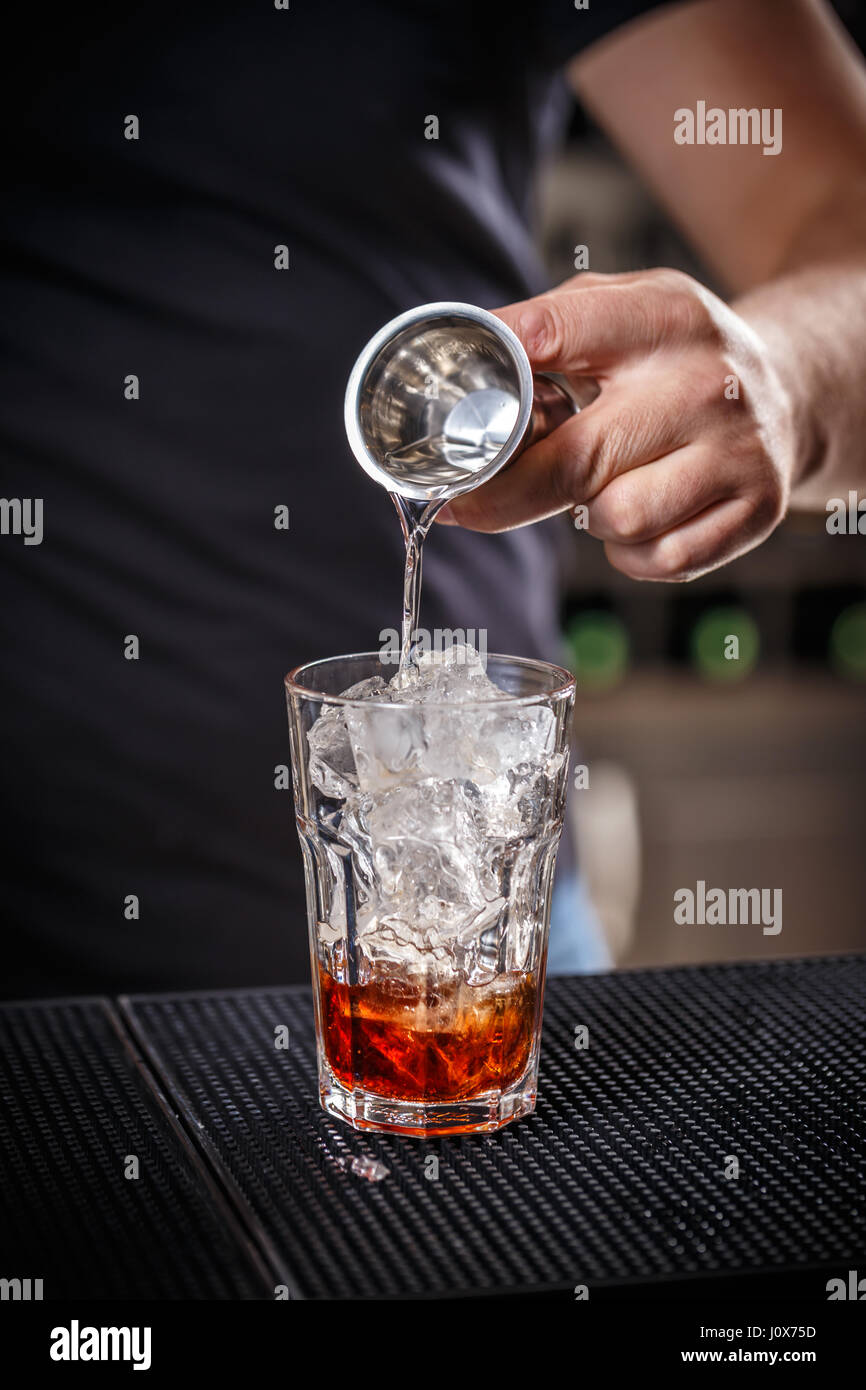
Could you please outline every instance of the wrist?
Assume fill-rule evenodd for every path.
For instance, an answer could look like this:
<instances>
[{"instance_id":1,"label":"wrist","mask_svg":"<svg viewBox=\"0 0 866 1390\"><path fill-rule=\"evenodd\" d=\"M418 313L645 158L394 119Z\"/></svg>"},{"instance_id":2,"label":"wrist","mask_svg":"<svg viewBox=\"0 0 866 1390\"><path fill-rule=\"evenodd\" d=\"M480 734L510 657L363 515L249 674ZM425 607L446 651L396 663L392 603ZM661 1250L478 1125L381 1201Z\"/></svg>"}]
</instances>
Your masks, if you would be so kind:
<instances>
[{"instance_id":1,"label":"wrist","mask_svg":"<svg viewBox=\"0 0 866 1390\"><path fill-rule=\"evenodd\" d=\"M785 468L789 493L793 495L810 483L821 470L828 444L821 423L822 386L815 362L801 347L793 325L774 315L770 306L755 304L751 295L748 300L732 306L755 335L765 378L766 389L774 401L773 413L777 427L779 452Z\"/></svg>"}]
</instances>

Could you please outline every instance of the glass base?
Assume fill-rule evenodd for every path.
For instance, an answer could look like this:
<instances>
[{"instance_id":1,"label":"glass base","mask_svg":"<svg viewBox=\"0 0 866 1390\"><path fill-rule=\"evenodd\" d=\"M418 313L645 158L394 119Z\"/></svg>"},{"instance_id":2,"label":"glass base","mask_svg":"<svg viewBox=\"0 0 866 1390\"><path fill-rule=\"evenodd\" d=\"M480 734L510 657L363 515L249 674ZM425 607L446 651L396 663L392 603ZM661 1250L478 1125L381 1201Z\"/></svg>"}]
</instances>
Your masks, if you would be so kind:
<instances>
[{"instance_id":1,"label":"glass base","mask_svg":"<svg viewBox=\"0 0 866 1390\"><path fill-rule=\"evenodd\" d=\"M496 1131L512 1121L533 1113L536 1102L536 1089L526 1077L506 1092L490 1094L473 1100L445 1102L411 1102L382 1097L359 1089L348 1091L328 1070L328 1074L320 1082L320 1100L325 1111L357 1129L401 1134L420 1138Z\"/></svg>"}]
</instances>

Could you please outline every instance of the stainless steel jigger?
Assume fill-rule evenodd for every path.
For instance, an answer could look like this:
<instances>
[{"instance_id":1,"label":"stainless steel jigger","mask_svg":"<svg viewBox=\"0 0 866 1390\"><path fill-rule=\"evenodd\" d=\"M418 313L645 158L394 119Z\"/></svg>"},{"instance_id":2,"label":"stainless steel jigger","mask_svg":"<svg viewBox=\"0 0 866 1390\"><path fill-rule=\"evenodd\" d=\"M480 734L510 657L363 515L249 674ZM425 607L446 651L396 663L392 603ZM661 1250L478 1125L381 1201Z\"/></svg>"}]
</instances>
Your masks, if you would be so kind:
<instances>
[{"instance_id":1,"label":"stainless steel jigger","mask_svg":"<svg viewBox=\"0 0 866 1390\"><path fill-rule=\"evenodd\" d=\"M352 451L364 470L397 498L420 502L444 502L486 482L532 442L550 432L579 409L573 397L551 377L533 375L526 352L516 335L495 315L467 303L445 302L422 305L391 320L366 345L351 371L345 399L345 426Z\"/></svg>"}]
</instances>

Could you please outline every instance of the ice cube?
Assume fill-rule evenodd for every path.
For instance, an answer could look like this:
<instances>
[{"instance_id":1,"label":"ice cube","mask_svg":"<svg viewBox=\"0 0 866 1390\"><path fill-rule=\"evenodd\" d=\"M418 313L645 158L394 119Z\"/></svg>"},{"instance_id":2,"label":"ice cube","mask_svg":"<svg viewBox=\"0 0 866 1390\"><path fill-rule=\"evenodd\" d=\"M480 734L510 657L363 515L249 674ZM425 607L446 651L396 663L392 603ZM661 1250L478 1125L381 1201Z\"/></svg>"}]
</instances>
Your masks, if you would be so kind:
<instances>
[{"instance_id":1,"label":"ice cube","mask_svg":"<svg viewBox=\"0 0 866 1390\"><path fill-rule=\"evenodd\" d=\"M350 1166L353 1173L358 1176L372 1182L379 1182L389 1175L390 1171L384 1163L377 1159L366 1156L355 1156Z\"/></svg>"},{"instance_id":2,"label":"ice cube","mask_svg":"<svg viewBox=\"0 0 866 1390\"><path fill-rule=\"evenodd\" d=\"M492 712L484 717L481 736L495 746L497 767L500 773L527 764L541 766L553 751L555 732L555 720L552 710L544 704L530 704L511 710L506 714Z\"/></svg>"},{"instance_id":3,"label":"ice cube","mask_svg":"<svg viewBox=\"0 0 866 1390\"><path fill-rule=\"evenodd\" d=\"M309 772L312 783L327 797L341 800L351 795L358 787L358 777L354 755L346 724L345 706L324 705L320 715L307 734L310 753ZM357 683L342 693L344 697L362 699L377 696L388 687L379 675Z\"/></svg>"},{"instance_id":4,"label":"ice cube","mask_svg":"<svg viewBox=\"0 0 866 1390\"><path fill-rule=\"evenodd\" d=\"M424 720L413 710L394 704L393 708L371 707L351 707L346 709L346 726L357 773L358 785L362 792L383 790L412 776L419 768L425 742ZM393 692L387 687L382 693L382 699L394 699Z\"/></svg>"},{"instance_id":5,"label":"ice cube","mask_svg":"<svg viewBox=\"0 0 866 1390\"><path fill-rule=\"evenodd\" d=\"M474 945L480 935L494 925L504 904L499 885L488 864L477 816L477 794L470 784L423 781L402 784L386 792L362 796L344 818L363 881L371 887L357 913L358 937L370 961L398 961L419 967L433 959L443 965Z\"/></svg>"},{"instance_id":6,"label":"ice cube","mask_svg":"<svg viewBox=\"0 0 866 1390\"><path fill-rule=\"evenodd\" d=\"M537 872L532 841L544 827L555 782L564 764L564 754L555 752L556 720L544 703L502 707L509 695L489 680L477 652L461 645L445 652L426 652L406 671L397 673L387 685L378 676L344 693L357 704L327 711L309 733L317 786L343 804L329 816L330 838L341 842L351 859L345 904L334 903L329 925L355 935L359 978L381 966L396 967L399 974L437 980L460 976L474 985L492 980L500 967L503 943L518 944L531 925Z\"/></svg>"},{"instance_id":7,"label":"ice cube","mask_svg":"<svg viewBox=\"0 0 866 1390\"><path fill-rule=\"evenodd\" d=\"M420 880L433 898L448 900L456 899L471 883L477 871L476 853L482 846L471 793L457 781L425 781L400 785L384 795L371 799L366 814L367 827L374 849L374 859L385 893L395 898L406 892L417 893Z\"/></svg>"},{"instance_id":8,"label":"ice cube","mask_svg":"<svg viewBox=\"0 0 866 1390\"><path fill-rule=\"evenodd\" d=\"M507 698L507 694L488 678L480 655L471 645L455 643L443 651L431 650L419 654L415 663L406 670L397 674L390 683L391 688L401 691L399 697L424 702L435 700L464 701Z\"/></svg>"},{"instance_id":9,"label":"ice cube","mask_svg":"<svg viewBox=\"0 0 866 1390\"><path fill-rule=\"evenodd\" d=\"M534 835L541 829L548 815L555 779L564 762L564 754L555 754L540 763L525 762L507 770L491 782L478 787L479 799L479 812L486 836L507 839L522 838Z\"/></svg>"},{"instance_id":10,"label":"ice cube","mask_svg":"<svg viewBox=\"0 0 866 1390\"><path fill-rule=\"evenodd\" d=\"M432 651L421 654L416 664L396 673L386 688L377 691L375 707L356 706L346 710L346 725L361 791L385 790L399 782L433 776L445 780L456 778L487 779L495 774L490 740L478 742L478 718L475 712L462 718L454 710L454 704L508 697L487 678L479 655L471 646L456 644L443 652Z\"/></svg>"}]
</instances>

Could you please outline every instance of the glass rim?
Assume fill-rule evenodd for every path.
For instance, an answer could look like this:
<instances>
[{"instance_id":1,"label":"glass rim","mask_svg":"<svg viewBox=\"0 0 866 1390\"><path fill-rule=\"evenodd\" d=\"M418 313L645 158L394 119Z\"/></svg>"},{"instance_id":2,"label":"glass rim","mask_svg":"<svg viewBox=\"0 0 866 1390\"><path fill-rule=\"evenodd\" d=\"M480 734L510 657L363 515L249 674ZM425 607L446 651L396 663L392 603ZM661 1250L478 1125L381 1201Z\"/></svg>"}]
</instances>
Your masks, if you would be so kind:
<instances>
[{"instance_id":1,"label":"glass rim","mask_svg":"<svg viewBox=\"0 0 866 1390\"><path fill-rule=\"evenodd\" d=\"M517 707L557 701L576 691L576 677L565 668L541 659L517 657L490 652L486 658L510 663L522 668L542 669L555 677L558 682L551 690L527 695L512 695L505 691L499 696L457 702L450 697L422 702L429 708L451 708L459 703L460 709L489 708ZM379 650L344 654L302 663L288 672L284 678L285 689L291 694L337 707L395 709L410 709L418 707L419 702L348 698L342 695L334 695L302 685L297 679L298 675L335 662L364 658L381 659Z\"/></svg>"}]
</instances>

